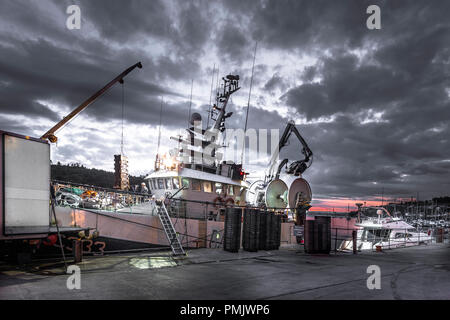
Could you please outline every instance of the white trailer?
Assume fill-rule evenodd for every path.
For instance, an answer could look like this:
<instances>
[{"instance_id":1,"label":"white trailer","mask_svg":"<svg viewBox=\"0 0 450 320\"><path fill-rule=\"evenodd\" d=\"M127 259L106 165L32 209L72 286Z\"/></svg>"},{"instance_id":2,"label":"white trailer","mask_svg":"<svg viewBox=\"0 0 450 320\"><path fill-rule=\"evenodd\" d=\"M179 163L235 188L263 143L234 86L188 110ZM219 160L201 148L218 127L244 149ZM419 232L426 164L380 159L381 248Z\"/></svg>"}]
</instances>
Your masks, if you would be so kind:
<instances>
[{"instance_id":1,"label":"white trailer","mask_svg":"<svg viewBox=\"0 0 450 320\"><path fill-rule=\"evenodd\" d=\"M0 149L2 153L0 161L1 172L0 195L0 240L43 238L47 236L50 231L50 146L48 142L40 139L20 135L0 130Z\"/></svg>"}]
</instances>

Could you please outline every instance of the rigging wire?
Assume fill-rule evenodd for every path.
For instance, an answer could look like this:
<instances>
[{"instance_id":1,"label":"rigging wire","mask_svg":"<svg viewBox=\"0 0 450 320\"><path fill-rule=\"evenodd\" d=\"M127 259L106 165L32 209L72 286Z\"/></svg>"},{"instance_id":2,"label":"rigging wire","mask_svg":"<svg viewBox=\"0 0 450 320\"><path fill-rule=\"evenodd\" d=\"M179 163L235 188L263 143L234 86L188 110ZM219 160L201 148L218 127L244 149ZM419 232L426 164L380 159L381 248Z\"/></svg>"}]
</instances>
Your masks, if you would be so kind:
<instances>
[{"instance_id":1,"label":"rigging wire","mask_svg":"<svg viewBox=\"0 0 450 320\"><path fill-rule=\"evenodd\" d=\"M250 105L251 95L253 82L254 70L256 56L257 46L258 42L256 41L255 45L253 61L252 68L252 72L251 76L249 92L248 99L248 103L246 112L246 116L244 130L244 140L242 148L241 159L241 164L243 164L244 153L245 147L245 135L247 128L248 121L248 117Z\"/></svg>"},{"instance_id":2,"label":"rigging wire","mask_svg":"<svg viewBox=\"0 0 450 320\"><path fill-rule=\"evenodd\" d=\"M210 117L211 113L211 109L212 97L213 87L214 77L215 69L215 65L214 63L212 74L211 82L210 95L209 106L208 113L207 124L206 128L210 127L209 126Z\"/></svg>"},{"instance_id":3,"label":"rigging wire","mask_svg":"<svg viewBox=\"0 0 450 320\"><path fill-rule=\"evenodd\" d=\"M163 102L163 97L161 97L160 112L159 130L158 135L158 142L157 151L157 155L159 154L160 146L161 132L162 118Z\"/></svg>"},{"instance_id":4,"label":"rigging wire","mask_svg":"<svg viewBox=\"0 0 450 320\"><path fill-rule=\"evenodd\" d=\"M188 129L190 126L190 122L191 112L192 100L193 84L193 80L192 78L191 85L190 100L189 107L188 122Z\"/></svg>"}]
</instances>

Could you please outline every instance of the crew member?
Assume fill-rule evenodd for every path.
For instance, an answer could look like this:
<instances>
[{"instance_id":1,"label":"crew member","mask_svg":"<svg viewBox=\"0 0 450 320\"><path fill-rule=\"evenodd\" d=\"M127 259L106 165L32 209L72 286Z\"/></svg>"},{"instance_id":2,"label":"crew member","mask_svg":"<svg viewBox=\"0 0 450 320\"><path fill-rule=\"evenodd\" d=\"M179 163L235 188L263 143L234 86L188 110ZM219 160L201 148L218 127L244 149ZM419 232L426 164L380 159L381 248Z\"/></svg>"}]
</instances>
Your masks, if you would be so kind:
<instances>
[{"instance_id":1,"label":"crew member","mask_svg":"<svg viewBox=\"0 0 450 320\"><path fill-rule=\"evenodd\" d=\"M142 181L140 189L140 193L148 193L149 191L144 181L143 183Z\"/></svg>"}]
</instances>

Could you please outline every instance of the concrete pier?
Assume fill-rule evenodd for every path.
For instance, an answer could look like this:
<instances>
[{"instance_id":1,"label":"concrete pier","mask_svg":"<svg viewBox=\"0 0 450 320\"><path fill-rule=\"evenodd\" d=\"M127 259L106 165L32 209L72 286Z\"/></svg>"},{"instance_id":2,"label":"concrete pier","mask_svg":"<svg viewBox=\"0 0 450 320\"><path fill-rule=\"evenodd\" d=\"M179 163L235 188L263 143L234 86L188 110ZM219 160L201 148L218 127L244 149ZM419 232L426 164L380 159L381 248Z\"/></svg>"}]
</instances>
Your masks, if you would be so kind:
<instances>
[{"instance_id":1,"label":"concrete pier","mask_svg":"<svg viewBox=\"0 0 450 320\"><path fill-rule=\"evenodd\" d=\"M278 251L267 251L230 253L219 249L198 249L188 251L188 256L174 259L167 252L113 255L98 257L84 257L82 262L78 264L81 271L81 289L69 290L66 285L69 275L64 273L61 264L46 263L24 267L0 265L0 299L185 299L380 299L450 299L450 244L431 244L413 247L389 250L381 252L367 252L354 255L350 253L342 253L326 255L309 255L304 253L302 248L296 245L286 246ZM371 265L378 265L381 271L381 289L369 290L367 286L368 273L366 268Z\"/></svg>"}]
</instances>

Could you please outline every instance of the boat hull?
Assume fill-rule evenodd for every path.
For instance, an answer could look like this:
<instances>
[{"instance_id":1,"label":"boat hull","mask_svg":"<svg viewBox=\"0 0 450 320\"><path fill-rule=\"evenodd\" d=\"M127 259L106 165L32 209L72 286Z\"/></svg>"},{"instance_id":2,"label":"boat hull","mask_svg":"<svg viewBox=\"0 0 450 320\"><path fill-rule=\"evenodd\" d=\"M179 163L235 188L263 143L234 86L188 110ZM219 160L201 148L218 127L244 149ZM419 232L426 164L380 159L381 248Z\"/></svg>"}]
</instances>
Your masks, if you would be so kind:
<instances>
[{"instance_id":1,"label":"boat hull","mask_svg":"<svg viewBox=\"0 0 450 320\"><path fill-rule=\"evenodd\" d=\"M101 253L120 250L130 250L146 248L169 247L169 243L165 234L158 216L150 215L122 213L118 212L106 212L64 207L56 207L56 213L58 225L63 226L78 226L91 229L91 233L97 231L100 237L96 238L82 240L87 243L84 247L92 245L90 253ZM224 222L220 221L193 219L171 218L183 247L188 248L215 247L216 241L221 242L223 236ZM296 239L293 233L294 222L282 223L281 238L281 243L288 244L296 243ZM89 247L84 251L89 252Z\"/></svg>"}]
</instances>

